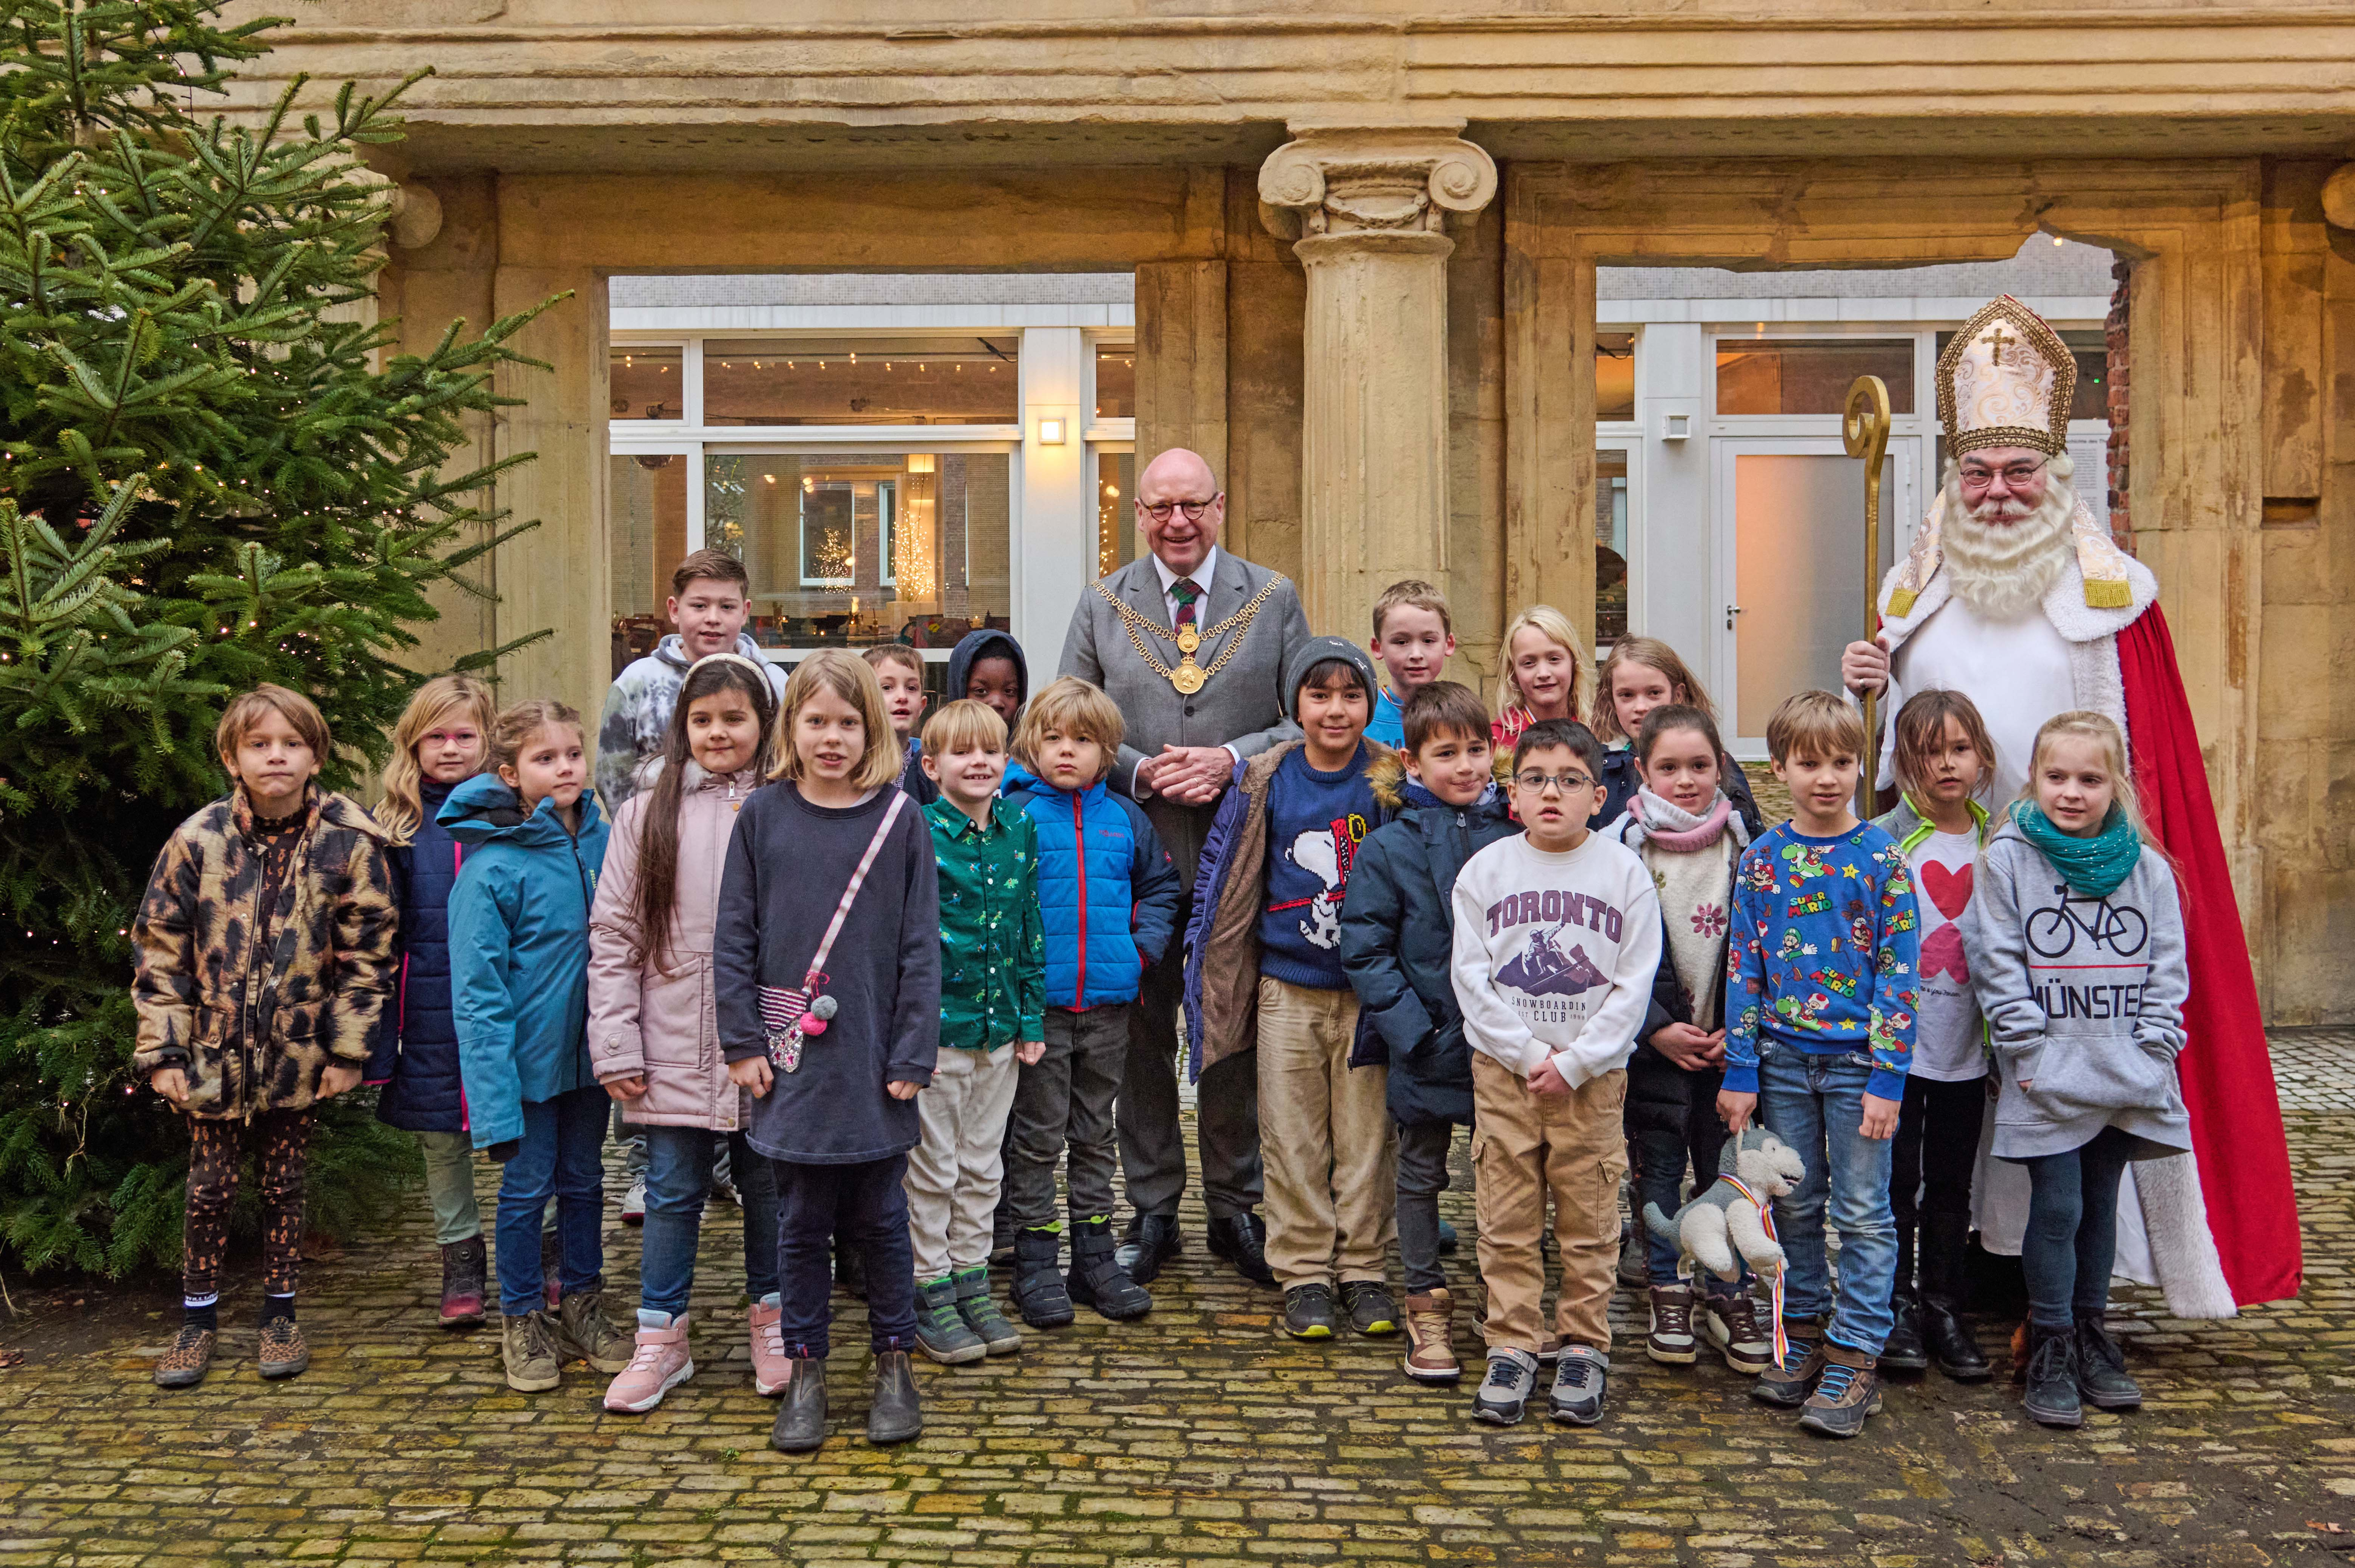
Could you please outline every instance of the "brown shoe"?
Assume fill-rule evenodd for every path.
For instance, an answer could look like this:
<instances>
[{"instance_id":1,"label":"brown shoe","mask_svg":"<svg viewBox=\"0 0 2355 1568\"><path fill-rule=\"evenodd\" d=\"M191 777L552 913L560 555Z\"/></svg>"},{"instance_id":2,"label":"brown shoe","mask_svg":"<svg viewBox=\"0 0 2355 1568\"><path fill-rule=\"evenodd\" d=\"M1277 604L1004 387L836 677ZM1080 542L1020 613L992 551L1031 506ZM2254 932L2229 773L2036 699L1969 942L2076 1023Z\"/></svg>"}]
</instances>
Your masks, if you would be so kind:
<instances>
[{"instance_id":1,"label":"brown shoe","mask_svg":"<svg viewBox=\"0 0 2355 1568\"><path fill-rule=\"evenodd\" d=\"M1759 1376L1752 1390L1753 1396L1765 1403L1787 1408L1801 1406L1811 1394L1826 1363L1822 1339L1822 1326L1817 1321L1785 1318L1785 1330L1789 1348L1789 1357L1780 1365L1770 1364Z\"/></svg>"},{"instance_id":2,"label":"brown shoe","mask_svg":"<svg viewBox=\"0 0 2355 1568\"><path fill-rule=\"evenodd\" d=\"M1691 1288L1686 1285L1650 1286L1650 1325L1645 1349L1649 1359L1661 1364L1689 1365L1698 1360L1698 1345L1693 1325L1694 1296Z\"/></svg>"},{"instance_id":3,"label":"brown shoe","mask_svg":"<svg viewBox=\"0 0 2355 1568\"><path fill-rule=\"evenodd\" d=\"M1402 1369L1410 1378L1427 1382L1455 1382L1460 1379L1462 1368L1452 1345L1452 1296L1445 1287L1438 1287L1427 1294L1409 1294L1404 1300L1405 1326L1410 1343L1409 1353L1402 1359Z\"/></svg>"},{"instance_id":4,"label":"brown shoe","mask_svg":"<svg viewBox=\"0 0 2355 1568\"><path fill-rule=\"evenodd\" d=\"M292 1318L281 1317L268 1320L261 1325L259 1339L258 1369L261 1377L268 1380L286 1379L298 1375L307 1368L309 1356L306 1340L298 1324Z\"/></svg>"},{"instance_id":5,"label":"brown shoe","mask_svg":"<svg viewBox=\"0 0 2355 1568\"><path fill-rule=\"evenodd\" d=\"M157 1387L172 1389L196 1386L204 1379L218 1341L217 1331L184 1322L172 1347L158 1360L152 1377Z\"/></svg>"},{"instance_id":6,"label":"brown shoe","mask_svg":"<svg viewBox=\"0 0 2355 1568\"><path fill-rule=\"evenodd\" d=\"M1799 1425L1831 1437L1851 1437L1859 1434L1868 1416L1880 1413L1882 1404L1877 1371L1877 1357L1827 1340L1820 1352L1826 1363L1814 1391L1804 1403Z\"/></svg>"},{"instance_id":7,"label":"brown shoe","mask_svg":"<svg viewBox=\"0 0 2355 1568\"><path fill-rule=\"evenodd\" d=\"M587 1360L597 1371L612 1374L621 1372L628 1367L634 1352L634 1335L614 1326L606 1315L602 1291L575 1291L563 1297L554 1321L559 1356L565 1359L575 1357Z\"/></svg>"}]
</instances>

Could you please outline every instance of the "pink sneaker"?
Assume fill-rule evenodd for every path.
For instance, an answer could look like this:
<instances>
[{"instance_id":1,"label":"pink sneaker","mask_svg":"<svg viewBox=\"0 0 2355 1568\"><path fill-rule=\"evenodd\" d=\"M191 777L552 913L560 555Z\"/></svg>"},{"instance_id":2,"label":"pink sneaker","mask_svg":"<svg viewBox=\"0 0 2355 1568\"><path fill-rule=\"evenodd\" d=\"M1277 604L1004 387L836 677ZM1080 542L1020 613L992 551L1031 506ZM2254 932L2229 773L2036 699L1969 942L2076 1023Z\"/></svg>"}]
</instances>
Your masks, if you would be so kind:
<instances>
[{"instance_id":1,"label":"pink sneaker","mask_svg":"<svg viewBox=\"0 0 2355 1568\"><path fill-rule=\"evenodd\" d=\"M677 1314L668 1328L637 1328L633 1357L626 1368L617 1374L603 1397L606 1410L622 1413L642 1413L656 1407L669 1390L691 1377L695 1370L688 1349L688 1315Z\"/></svg>"},{"instance_id":2,"label":"pink sneaker","mask_svg":"<svg viewBox=\"0 0 2355 1568\"><path fill-rule=\"evenodd\" d=\"M785 1392L791 1378L791 1361L786 1353L781 1332L782 1307L763 1305L756 1300L750 1308L750 1344L756 1392L764 1397L776 1397Z\"/></svg>"}]
</instances>

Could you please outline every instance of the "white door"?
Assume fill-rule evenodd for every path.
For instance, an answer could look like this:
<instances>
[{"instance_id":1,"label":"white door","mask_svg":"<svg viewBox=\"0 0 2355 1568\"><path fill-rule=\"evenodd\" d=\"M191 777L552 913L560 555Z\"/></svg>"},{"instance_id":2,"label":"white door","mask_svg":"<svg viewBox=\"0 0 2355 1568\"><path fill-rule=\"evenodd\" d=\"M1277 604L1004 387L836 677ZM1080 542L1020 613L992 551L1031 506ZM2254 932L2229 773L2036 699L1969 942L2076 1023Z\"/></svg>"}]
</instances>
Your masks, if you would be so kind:
<instances>
[{"instance_id":1,"label":"white door","mask_svg":"<svg viewBox=\"0 0 2355 1568\"><path fill-rule=\"evenodd\" d=\"M1810 688L1838 689L1839 650L1862 633L1866 607L1863 464L1849 457L1838 437L1713 437L1711 487L1721 635L1716 693L1724 739L1739 759L1764 758L1767 719L1785 696ZM1884 573L1916 527L1919 437L1890 442L1883 475L1881 565Z\"/></svg>"}]
</instances>

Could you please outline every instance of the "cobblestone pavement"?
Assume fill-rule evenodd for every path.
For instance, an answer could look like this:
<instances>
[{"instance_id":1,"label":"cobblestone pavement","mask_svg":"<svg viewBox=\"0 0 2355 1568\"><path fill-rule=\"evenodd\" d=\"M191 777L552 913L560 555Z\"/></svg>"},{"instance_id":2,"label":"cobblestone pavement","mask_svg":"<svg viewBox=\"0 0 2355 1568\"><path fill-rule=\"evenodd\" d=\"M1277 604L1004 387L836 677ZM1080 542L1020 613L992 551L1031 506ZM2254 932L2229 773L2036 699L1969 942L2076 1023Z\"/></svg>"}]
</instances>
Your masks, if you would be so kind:
<instances>
[{"instance_id":1,"label":"cobblestone pavement","mask_svg":"<svg viewBox=\"0 0 2355 1568\"><path fill-rule=\"evenodd\" d=\"M147 1381L176 1316L168 1296L119 1296L12 1328L27 1361L0 1374L0 1563L834 1562L1147 1565L1383 1561L1508 1564L2245 1564L2340 1562L2355 1541L2355 1297L2347 1264L2355 1223L2344 1035L2316 1031L2281 1042L2309 1253L2304 1297L2217 1325L2169 1321L2143 1292L2125 1292L2117 1316L2150 1403L2070 1435L2027 1424L2008 1381L1966 1388L1933 1376L1895 1385L1861 1440L1838 1445L1800 1435L1720 1366L1661 1369L1642 1360L1636 1296L1621 1294L1609 1414L1597 1429L1476 1427L1465 1391L1423 1391L1398 1374L1396 1340L1295 1347L1275 1332L1276 1296L1251 1288L1204 1255L1199 1207L1187 1213L1188 1253L1159 1284L1150 1319L1033 1335L1019 1360L920 1371L930 1429L916 1445L875 1451L856 1435L867 1404L861 1312L845 1297L832 1366L837 1435L817 1456L788 1460L764 1446L773 1407L750 1391L730 1259L741 1255L734 1211L714 1210L695 1306L699 1371L650 1416L608 1416L596 1403L604 1381L576 1363L559 1392L522 1397L504 1388L494 1335L451 1336L432 1326L436 1270L422 1218L307 1266L302 1312L314 1348L311 1371L288 1384L262 1384L252 1368L252 1269L238 1267L226 1354L201 1390L167 1395ZM607 1255L617 1296L634 1300L636 1236L613 1225ZM1453 1270L1468 1281L1470 1207L1461 1183L1448 1211L1467 1242Z\"/></svg>"}]
</instances>

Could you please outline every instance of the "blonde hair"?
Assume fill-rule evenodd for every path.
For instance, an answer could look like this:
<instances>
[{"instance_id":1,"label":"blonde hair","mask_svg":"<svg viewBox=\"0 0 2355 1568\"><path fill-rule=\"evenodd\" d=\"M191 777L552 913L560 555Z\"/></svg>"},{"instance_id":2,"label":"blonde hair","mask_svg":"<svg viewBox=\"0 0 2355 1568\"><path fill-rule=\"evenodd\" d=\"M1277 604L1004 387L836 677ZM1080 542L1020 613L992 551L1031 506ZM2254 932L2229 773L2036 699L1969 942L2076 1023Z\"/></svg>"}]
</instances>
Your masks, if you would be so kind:
<instances>
[{"instance_id":1,"label":"blonde hair","mask_svg":"<svg viewBox=\"0 0 2355 1568\"><path fill-rule=\"evenodd\" d=\"M489 688L482 682L465 675L444 675L427 681L414 694L394 726L392 749L381 776L385 792L373 815L395 847L410 844L422 819L421 773L415 750L426 734L453 710L466 709L484 740L484 756L476 770L487 767L490 738L496 713Z\"/></svg>"},{"instance_id":2,"label":"blonde hair","mask_svg":"<svg viewBox=\"0 0 2355 1568\"><path fill-rule=\"evenodd\" d=\"M485 768L494 771L517 765L521 752L531 740L546 729L570 727L577 733L583 733L581 716L575 709L555 699L541 698L524 700L500 712L491 726Z\"/></svg>"},{"instance_id":3,"label":"blonde hair","mask_svg":"<svg viewBox=\"0 0 2355 1568\"><path fill-rule=\"evenodd\" d=\"M233 755L247 733L268 712L281 716L314 752L315 762L323 765L330 760L331 735L323 713L308 697L281 686L265 682L230 700L216 728L215 745L225 767L230 767Z\"/></svg>"},{"instance_id":4,"label":"blonde hair","mask_svg":"<svg viewBox=\"0 0 2355 1568\"><path fill-rule=\"evenodd\" d=\"M1604 741L1635 739L1618 724L1614 690L1616 672L1625 667L1640 667L1658 671L1671 686L1671 703L1700 710L1714 722L1718 715L1713 701L1675 649L1661 640L1646 636L1625 636L1616 640L1598 669L1592 730Z\"/></svg>"},{"instance_id":5,"label":"blonde hair","mask_svg":"<svg viewBox=\"0 0 2355 1568\"><path fill-rule=\"evenodd\" d=\"M1036 772L1038 749L1050 731L1057 731L1096 741L1104 752L1104 771L1108 773L1125 735L1121 712L1103 690L1077 677L1060 677L1031 699L1020 716L1013 744L1013 756Z\"/></svg>"},{"instance_id":6,"label":"blonde hair","mask_svg":"<svg viewBox=\"0 0 2355 1568\"><path fill-rule=\"evenodd\" d=\"M1769 718L1765 732L1771 758L1781 763L1801 755L1825 760L1844 753L1862 759L1868 741L1858 709L1837 694L1818 689L1799 692L1783 699Z\"/></svg>"},{"instance_id":7,"label":"blonde hair","mask_svg":"<svg viewBox=\"0 0 2355 1568\"><path fill-rule=\"evenodd\" d=\"M1997 763L1994 746L1980 712L1968 696L1959 690L1933 688L1914 693L1901 708L1893 722L1892 762L1900 787L1910 792L1926 787L1932 757L1945 747L1945 728L1949 718L1958 723L1980 762L1981 776L1970 794L1980 795L1990 785Z\"/></svg>"},{"instance_id":8,"label":"blonde hair","mask_svg":"<svg viewBox=\"0 0 2355 1568\"><path fill-rule=\"evenodd\" d=\"M864 650L861 656L869 667L879 670L884 664L897 664L913 672L921 680L924 673L923 660L915 648L908 645L893 643L873 645Z\"/></svg>"},{"instance_id":9,"label":"blonde hair","mask_svg":"<svg viewBox=\"0 0 2355 1568\"><path fill-rule=\"evenodd\" d=\"M826 649L812 654L795 667L788 682L778 720L777 758L769 773L770 779L798 782L805 772L793 739L799 711L822 689L840 699L859 713L864 735L864 752L847 783L864 792L893 783L904 763L901 750L894 741L885 698L872 665L845 649Z\"/></svg>"},{"instance_id":10,"label":"blonde hair","mask_svg":"<svg viewBox=\"0 0 2355 1568\"><path fill-rule=\"evenodd\" d=\"M2142 813L2128 758L2126 738L2115 722L2105 715L2090 710L2073 710L2055 715L2038 729L2031 749L2027 778L2019 798L2034 804L2036 797L2036 782L2049 742L2062 737L2092 741L2102 749L2105 766L2111 775L2114 799L2142 842L2163 852Z\"/></svg>"},{"instance_id":11,"label":"blonde hair","mask_svg":"<svg viewBox=\"0 0 2355 1568\"><path fill-rule=\"evenodd\" d=\"M1371 613L1372 635L1378 641L1380 637L1387 614L1401 606L1413 607L1437 613L1445 635L1453 635L1450 607L1444 595L1437 587L1424 581L1409 579L1395 582L1382 592L1374 603Z\"/></svg>"},{"instance_id":12,"label":"blonde hair","mask_svg":"<svg viewBox=\"0 0 2355 1568\"><path fill-rule=\"evenodd\" d=\"M1513 642L1522 630L1535 630L1547 640L1565 648L1571 655L1573 674L1569 718L1579 720L1591 708L1593 698L1593 668L1580 636L1566 616L1550 605L1539 604L1522 611L1502 631L1497 705L1500 710L1529 707L1514 672Z\"/></svg>"},{"instance_id":13,"label":"blonde hair","mask_svg":"<svg viewBox=\"0 0 2355 1568\"><path fill-rule=\"evenodd\" d=\"M924 756L937 758L948 752L984 749L1004 752L1007 748L1008 731L1002 717L986 704L971 698L950 701L928 719L922 727L921 739Z\"/></svg>"}]
</instances>

